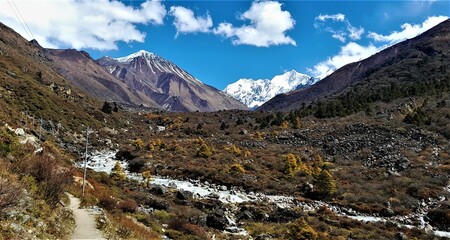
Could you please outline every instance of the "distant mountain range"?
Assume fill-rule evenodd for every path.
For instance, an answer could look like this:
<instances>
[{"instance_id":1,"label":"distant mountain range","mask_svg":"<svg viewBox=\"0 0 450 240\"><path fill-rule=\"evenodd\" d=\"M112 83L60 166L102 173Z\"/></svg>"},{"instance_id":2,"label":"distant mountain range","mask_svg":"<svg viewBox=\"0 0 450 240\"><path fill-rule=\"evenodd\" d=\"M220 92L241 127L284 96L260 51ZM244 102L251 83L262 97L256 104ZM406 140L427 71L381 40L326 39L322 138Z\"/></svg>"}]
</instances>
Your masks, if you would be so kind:
<instances>
[{"instance_id":1,"label":"distant mountain range","mask_svg":"<svg viewBox=\"0 0 450 240\"><path fill-rule=\"evenodd\" d=\"M349 111L348 107L351 106L357 109L372 102L381 101L389 101L396 98L414 96L435 88L449 79L450 75L448 68L450 61L450 20L447 20L416 37L394 45L368 58L361 61L345 65L311 87L277 95L272 99L261 106L258 110L279 111L286 111L295 110L307 106L313 102L339 100L333 106L329 103L328 108L344 108L343 111ZM328 111L332 109L318 109Z\"/></svg>"},{"instance_id":2,"label":"distant mountain range","mask_svg":"<svg viewBox=\"0 0 450 240\"><path fill-rule=\"evenodd\" d=\"M110 74L126 83L130 89L150 98L164 109L171 111L204 111L208 112L213 111L233 109L247 109L242 103L228 96L219 90L203 83L175 64L155 54L142 50L128 56L119 58L104 57L96 61L96 63L108 70Z\"/></svg>"},{"instance_id":3,"label":"distant mountain range","mask_svg":"<svg viewBox=\"0 0 450 240\"><path fill-rule=\"evenodd\" d=\"M203 83L190 74L173 63L155 54L142 50L125 57L117 58L105 57L95 60L86 52L73 49L46 49L40 46L37 41L33 40L27 43L43 58L41 62L51 68L85 93L102 101L109 101L172 111L188 112L192 111L209 112L223 110L239 109L243 110L248 109L245 105L221 91ZM9 34L14 38L27 41L7 26L1 25L5 29L5 34Z\"/></svg>"},{"instance_id":4,"label":"distant mountain range","mask_svg":"<svg viewBox=\"0 0 450 240\"><path fill-rule=\"evenodd\" d=\"M317 82L319 79L311 77L305 74L299 73L294 70L292 70L276 76L271 79L260 79L256 80L252 79L240 79L234 83L228 85L224 90L224 92L240 101L250 108L257 108L278 94L285 93L295 90L305 88Z\"/></svg>"}]
</instances>

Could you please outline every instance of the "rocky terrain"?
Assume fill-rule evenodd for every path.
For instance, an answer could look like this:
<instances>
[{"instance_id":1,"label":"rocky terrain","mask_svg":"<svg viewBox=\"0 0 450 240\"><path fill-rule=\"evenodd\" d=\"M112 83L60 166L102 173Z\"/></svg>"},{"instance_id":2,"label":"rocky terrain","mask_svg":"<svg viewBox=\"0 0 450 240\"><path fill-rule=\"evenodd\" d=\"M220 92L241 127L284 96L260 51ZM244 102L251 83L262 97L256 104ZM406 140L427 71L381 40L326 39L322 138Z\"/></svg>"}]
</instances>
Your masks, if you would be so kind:
<instances>
[{"instance_id":1,"label":"rocky terrain","mask_svg":"<svg viewBox=\"0 0 450 240\"><path fill-rule=\"evenodd\" d=\"M445 81L448 71L441 67L447 60L447 21L419 37L393 47L398 50L388 66L379 65L368 83L383 82L382 73L398 74L416 69L407 64L412 62L423 72L434 71L433 80L422 86L417 75L416 85L400 86L390 82L388 86L370 85L387 91L360 92L360 88L350 91L347 97L293 109L299 102L282 104L270 109L294 110L283 112L235 110L208 112L219 109L205 108L203 112L168 112L131 104L105 103L74 85L59 72L56 65L35 42L28 42L4 25L0 25L0 204L0 239L65 239L75 230L66 192L81 199L81 206L99 210L98 227L106 238L117 239L426 239L443 239L450 236L449 178L450 164L448 125L450 95ZM133 75L126 67L149 68L147 61L160 60L148 53L142 52L127 58L109 60L117 63L110 70L116 74ZM160 64L157 69L174 68L167 78L181 84L187 73L176 70L170 63ZM82 63L91 61L85 54L69 51L67 55ZM82 192L84 159L88 165L84 198ZM412 61L410 57L417 53L427 61L423 62ZM364 102L351 92L365 94ZM320 82L304 92L317 90ZM361 64L365 65L376 61L370 58ZM375 57L385 60L383 52ZM56 50L55 56L65 53ZM268 106L276 106L273 99Z\"/></svg>"}]
</instances>

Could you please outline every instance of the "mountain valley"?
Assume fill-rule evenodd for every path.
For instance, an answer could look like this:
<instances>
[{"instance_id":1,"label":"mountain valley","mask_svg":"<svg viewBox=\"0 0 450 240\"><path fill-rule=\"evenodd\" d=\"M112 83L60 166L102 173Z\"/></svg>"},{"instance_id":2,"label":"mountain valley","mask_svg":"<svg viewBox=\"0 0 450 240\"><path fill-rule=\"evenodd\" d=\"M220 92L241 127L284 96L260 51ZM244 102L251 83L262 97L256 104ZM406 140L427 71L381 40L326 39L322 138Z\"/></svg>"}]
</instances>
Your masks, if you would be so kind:
<instances>
[{"instance_id":1,"label":"mountain valley","mask_svg":"<svg viewBox=\"0 0 450 240\"><path fill-rule=\"evenodd\" d=\"M0 239L69 239L74 229L74 219L66 192L81 199L81 205L98 212L97 226L107 239L444 239L450 238L450 70L450 19L419 36L388 48L364 60L347 65L320 81L292 70L269 80L242 79L226 88L226 92L243 103L200 81L173 63L145 50L122 58L103 57L95 61L84 51L44 49L35 41L27 41L7 26L0 25ZM87 165L85 193L82 189L85 160ZM255 111L247 110L260 105Z\"/></svg>"}]
</instances>

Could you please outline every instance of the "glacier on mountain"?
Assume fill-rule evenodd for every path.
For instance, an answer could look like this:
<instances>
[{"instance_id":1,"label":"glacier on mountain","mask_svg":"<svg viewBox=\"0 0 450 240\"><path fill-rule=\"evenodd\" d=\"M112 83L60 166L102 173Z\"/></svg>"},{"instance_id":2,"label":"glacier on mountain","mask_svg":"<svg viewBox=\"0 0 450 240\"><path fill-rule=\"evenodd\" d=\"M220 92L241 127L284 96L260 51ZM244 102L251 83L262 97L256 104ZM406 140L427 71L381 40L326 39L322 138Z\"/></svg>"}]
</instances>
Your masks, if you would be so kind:
<instances>
[{"instance_id":1,"label":"glacier on mountain","mask_svg":"<svg viewBox=\"0 0 450 240\"><path fill-rule=\"evenodd\" d=\"M256 108L272 98L276 95L307 87L317 82L319 79L311 77L305 74L299 73L294 70L292 70L276 76L271 79L260 79L256 80L243 78L234 83L228 85L224 90L224 92L242 102L250 108Z\"/></svg>"}]
</instances>

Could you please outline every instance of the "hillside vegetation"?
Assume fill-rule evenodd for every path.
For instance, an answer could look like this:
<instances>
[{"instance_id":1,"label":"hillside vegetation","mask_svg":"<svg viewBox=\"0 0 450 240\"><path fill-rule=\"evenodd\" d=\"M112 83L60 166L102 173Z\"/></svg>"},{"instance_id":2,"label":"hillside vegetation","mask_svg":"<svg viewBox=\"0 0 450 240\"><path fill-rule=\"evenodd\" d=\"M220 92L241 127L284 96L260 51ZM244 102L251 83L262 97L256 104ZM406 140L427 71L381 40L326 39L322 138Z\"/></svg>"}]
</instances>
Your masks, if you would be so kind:
<instances>
[{"instance_id":1,"label":"hillside vegetation","mask_svg":"<svg viewBox=\"0 0 450 240\"><path fill-rule=\"evenodd\" d=\"M54 70L38 45L24 40L10 29L1 25L0 46L0 239L68 239L73 229L73 217L67 209L66 191L82 199L82 205L99 211L98 227L111 239L265 239L439 239L436 230L450 231L449 185L450 163L448 133L449 89L447 63L448 53L436 49L446 42L438 40L439 44L402 53L346 89L289 112L243 111L192 112L188 113L157 111L142 107L100 101L82 92ZM112 161L110 172L97 172L88 168L85 197L81 191L83 171L77 167L84 158L87 126L91 129L89 133L89 164L99 155L116 154L113 159L95 159L103 168L107 160ZM188 181L193 186L208 186L216 192L202 197L172 184L165 186L156 184L153 180L162 177ZM253 201L225 201L217 195L218 190L252 197ZM356 217L384 219L378 222L357 221Z\"/></svg>"}]
</instances>

